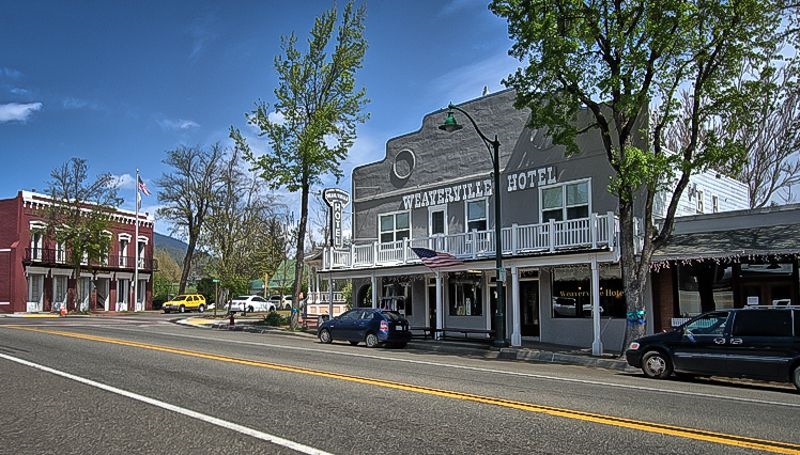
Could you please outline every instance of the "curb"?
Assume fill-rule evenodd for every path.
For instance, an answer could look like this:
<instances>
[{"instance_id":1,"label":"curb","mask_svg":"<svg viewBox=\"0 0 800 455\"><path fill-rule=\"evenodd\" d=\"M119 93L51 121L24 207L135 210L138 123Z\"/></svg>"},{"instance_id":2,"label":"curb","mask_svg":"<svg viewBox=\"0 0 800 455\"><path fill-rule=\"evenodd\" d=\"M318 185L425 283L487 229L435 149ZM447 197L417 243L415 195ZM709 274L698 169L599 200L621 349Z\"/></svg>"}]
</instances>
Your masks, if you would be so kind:
<instances>
[{"instance_id":1,"label":"curb","mask_svg":"<svg viewBox=\"0 0 800 455\"><path fill-rule=\"evenodd\" d=\"M602 358L552 351L523 348L501 348L466 346L454 343L439 343L435 344L416 342L412 340L408 346L416 350L437 352L447 354L471 356L489 359L518 361L575 365L600 368L632 373L640 371L628 365L626 361L609 358ZM172 321L178 324L197 328L219 330L236 331L263 334L267 333L285 336L300 336L310 338L317 338L314 334L303 331L287 331L279 328L263 327L255 327L245 322L240 322L232 327L223 321L210 321L206 323L193 322L200 318L186 318Z\"/></svg>"}]
</instances>

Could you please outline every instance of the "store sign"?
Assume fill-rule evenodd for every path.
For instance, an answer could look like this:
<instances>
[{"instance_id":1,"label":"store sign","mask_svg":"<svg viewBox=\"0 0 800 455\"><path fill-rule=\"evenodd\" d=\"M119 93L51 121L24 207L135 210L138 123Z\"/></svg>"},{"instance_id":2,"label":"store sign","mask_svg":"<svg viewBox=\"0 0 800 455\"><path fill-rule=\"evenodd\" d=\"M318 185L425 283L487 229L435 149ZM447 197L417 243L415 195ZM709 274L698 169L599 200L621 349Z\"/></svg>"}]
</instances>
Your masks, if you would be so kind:
<instances>
[{"instance_id":1,"label":"store sign","mask_svg":"<svg viewBox=\"0 0 800 455\"><path fill-rule=\"evenodd\" d=\"M337 248L343 248L342 227L342 213L343 209L350 201L350 195L343 190L336 188L331 188L323 190L323 198L330 209L330 235L331 245Z\"/></svg>"},{"instance_id":2,"label":"store sign","mask_svg":"<svg viewBox=\"0 0 800 455\"><path fill-rule=\"evenodd\" d=\"M492 179L483 179L441 188L402 195L403 209L420 208L476 199L492 196L494 191ZM554 165L546 167L512 173L507 175L508 183L507 192L511 192L531 189L541 186L558 183Z\"/></svg>"}]
</instances>

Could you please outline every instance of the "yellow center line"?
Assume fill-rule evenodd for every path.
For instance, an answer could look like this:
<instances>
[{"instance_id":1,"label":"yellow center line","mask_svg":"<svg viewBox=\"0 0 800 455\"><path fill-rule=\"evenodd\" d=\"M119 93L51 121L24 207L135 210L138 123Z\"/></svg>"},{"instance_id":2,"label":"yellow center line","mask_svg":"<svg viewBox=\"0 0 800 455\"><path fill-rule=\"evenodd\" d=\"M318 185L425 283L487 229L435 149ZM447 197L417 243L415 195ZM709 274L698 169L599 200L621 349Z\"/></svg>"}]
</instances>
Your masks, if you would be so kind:
<instances>
[{"instance_id":1,"label":"yellow center line","mask_svg":"<svg viewBox=\"0 0 800 455\"><path fill-rule=\"evenodd\" d=\"M224 356L208 353L85 334L56 330L18 326L5 326L11 328L99 342L119 345L212 360L346 381L399 390L503 407L588 422L683 438L752 449L781 454L800 455L800 444L767 440L645 421L641 421L600 414L541 405L506 399L394 382L386 380L330 372L274 363Z\"/></svg>"}]
</instances>

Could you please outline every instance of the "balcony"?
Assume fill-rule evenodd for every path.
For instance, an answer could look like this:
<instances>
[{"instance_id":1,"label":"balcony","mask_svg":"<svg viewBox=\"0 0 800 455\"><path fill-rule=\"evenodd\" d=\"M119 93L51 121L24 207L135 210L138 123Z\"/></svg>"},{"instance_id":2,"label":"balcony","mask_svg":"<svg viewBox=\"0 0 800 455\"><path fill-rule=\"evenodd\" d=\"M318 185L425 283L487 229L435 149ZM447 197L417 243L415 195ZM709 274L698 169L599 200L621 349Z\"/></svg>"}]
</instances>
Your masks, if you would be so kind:
<instances>
[{"instance_id":1,"label":"balcony","mask_svg":"<svg viewBox=\"0 0 800 455\"><path fill-rule=\"evenodd\" d=\"M422 263L411 248L420 247L448 253L462 260L490 259L495 257L494 229L456 234L410 239L386 243L374 242L369 244L351 245L349 249L326 248L323 252L323 271L370 268L381 266L395 266ZM502 248L504 257L539 253L543 254L586 249L615 248L618 229L616 216L612 211L604 215L592 214L587 218L559 221L550 220L546 223L522 225L515 224L502 230Z\"/></svg>"},{"instance_id":2,"label":"balcony","mask_svg":"<svg viewBox=\"0 0 800 455\"><path fill-rule=\"evenodd\" d=\"M68 262L69 256L65 250L61 249L35 248L26 248L24 263L46 266L71 266ZM105 260L99 261L94 261L90 264L88 260L82 261L81 265L86 268L90 267L95 268L113 270L133 270L136 258L132 256L109 255ZM139 257L139 270L150 271L155 269L155 261L151 256Z\"/></svg>"}]
</instances>

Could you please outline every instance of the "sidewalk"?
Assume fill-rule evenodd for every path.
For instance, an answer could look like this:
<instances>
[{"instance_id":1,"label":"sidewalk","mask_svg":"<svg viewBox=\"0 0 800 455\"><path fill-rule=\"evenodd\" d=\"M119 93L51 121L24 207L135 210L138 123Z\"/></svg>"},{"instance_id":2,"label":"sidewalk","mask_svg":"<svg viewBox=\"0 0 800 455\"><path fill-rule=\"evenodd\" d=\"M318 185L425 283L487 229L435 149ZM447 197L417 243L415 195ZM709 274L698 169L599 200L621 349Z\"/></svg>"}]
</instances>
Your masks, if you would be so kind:
<instances>
[{"instance_id":1,"label":"sidewalk","mask_svg":"<svg viewBox=\"0 0 800 455\"><path fill-rule=\"evenodd\" d=\"M631 372L640 371L629 366L625 360L621 360L614 354L608 354L598 357L591 356L591 349L584 349L573 347L526 341L522 347L495 348L488 343L477 341L434 340L430 339L413 338L406 348L411 349L438 352L446 354L501 360L579 365ZM269 333L290 336L300 336L308 338L316 338L315 331L289 331L283 328L258 325L253 324L264 319L260 317L252 319L237 317L234 326L230 327L228 320L213 319L198 317L190 317L175 321L179 324L201 328L243 331L254 333Z\"/></svg>"}]
</instances>

